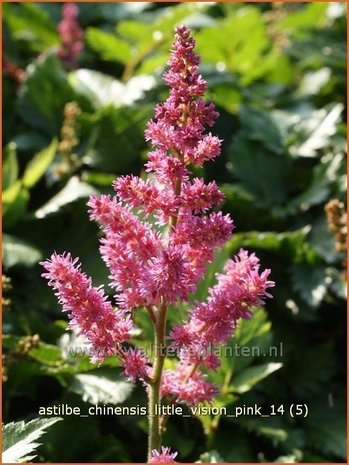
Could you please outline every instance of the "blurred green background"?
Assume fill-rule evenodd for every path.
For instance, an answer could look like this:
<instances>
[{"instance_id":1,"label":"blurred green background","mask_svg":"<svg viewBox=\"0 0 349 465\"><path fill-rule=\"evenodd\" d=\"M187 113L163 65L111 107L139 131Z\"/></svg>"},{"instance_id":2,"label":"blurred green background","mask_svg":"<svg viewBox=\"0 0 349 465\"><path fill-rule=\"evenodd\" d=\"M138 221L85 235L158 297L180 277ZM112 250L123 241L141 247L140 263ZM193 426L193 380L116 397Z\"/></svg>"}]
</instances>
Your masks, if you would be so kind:
<instances>
[{"instance_id":1,"label":"blurred green background","mask_svg":"<svg viewBox=\"0 0 349 465\"><path fill-rule=\"evenodd\" d=\"M345 228L341 202L346 199L346 8L344 3L313 2L309 3L79 3L79 23L84 32L84 48L74 69L69 69L57 56L60 38L56 27L62 16L62 3L3 3L3 11L3 321L3 423L38 418L38 407L67 403L86 411L90 404L125 405L146 404L142 385L133 388L120 377L117 360L108 360L99 368L90 364L86 356L67 357L65 349L75 342L65 331L67 320L40 274L39 259L66 250L81 258L84 269L98 285L107 282L107 272L98 253L98 229L88 221L86 202L90 192L112 193L111 183L118 175L130 173L144 175L142 169L148 149L143 134L147 120L152 116L155 103L165 99L168 91L160 79L168 58L175 24L184 23L192 28L202 60L201 72L208 83L208 99L214 101L221 115L213 132L224 140L222 156L195 174L217 181L227 196L222 209L233 216L237 233L219 254L195 297L204 298L226 258L242 247L256 251L264 267L270 267L276 286L266 309L257 309L253 319L240 325L233 343L264 348L283 343L283 355L275 357L224 358L221 368L210 377L222 388L215 404L231 409L237 405L285 406L284 416L231 418L219 417L170 418L163 442L178 451L181 462L342 462L346 460L346 395ZM144 462L146 451L146 418L102 416L85 418L66 417L47 431L36 460L43 462ZM146 346L150 333L149 324L140 310L137 344ZM286 409L292 404L308 404L309 416L292 418ZM187 308L172 309L170 319L182 318ZM323 206L333 199L339 199L330 210L330 224Z\"/></svg>"}]
</instances>

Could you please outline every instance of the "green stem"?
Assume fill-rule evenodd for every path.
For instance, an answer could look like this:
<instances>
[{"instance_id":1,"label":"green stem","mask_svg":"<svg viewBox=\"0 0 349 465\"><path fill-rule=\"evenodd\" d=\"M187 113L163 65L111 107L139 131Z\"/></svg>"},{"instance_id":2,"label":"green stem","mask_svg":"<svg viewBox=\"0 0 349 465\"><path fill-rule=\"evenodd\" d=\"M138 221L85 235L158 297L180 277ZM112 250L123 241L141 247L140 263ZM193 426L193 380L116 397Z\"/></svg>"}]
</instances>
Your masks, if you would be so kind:
<instances>
[{"instance_id":1,"label":"green stem","mask_svg":"<svg viewBox=\"0 0 349 465\"><path fill-rule=\"evenodd\" d=\"M166 356L165 343L165 336L167 307L164 302L160 306L155 326L154 339L154 360L153 371L149 385L148 402L149 433L148 448L148 462L151 457L151 451L154 449L159 450L161 446L160 417L160 405L161 407L160 392L161 379L164 362Z\"/></svg>"}]
</instances>

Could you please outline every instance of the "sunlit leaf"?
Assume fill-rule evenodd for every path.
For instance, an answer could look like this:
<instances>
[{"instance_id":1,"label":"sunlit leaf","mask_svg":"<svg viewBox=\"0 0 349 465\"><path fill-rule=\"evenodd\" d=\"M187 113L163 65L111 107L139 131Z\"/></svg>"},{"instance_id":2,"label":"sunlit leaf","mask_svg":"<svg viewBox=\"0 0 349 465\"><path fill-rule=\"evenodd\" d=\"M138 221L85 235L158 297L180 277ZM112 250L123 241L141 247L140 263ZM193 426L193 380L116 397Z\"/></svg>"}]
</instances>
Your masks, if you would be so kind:
<instances>
[{"instance_id":1,"label":"sunlit leaf","mask_svg":"<svg viewBox=\"0 0 349 465\"><path fill-rule=\"evenodd\" d=\"M34 452L41 443L35 442L46 432L44 431L58 421L62 420L62 418L53 417L55 418L37 418L27 423L23 421L9 423L3 426L3 444L2 463L23 463L31 460L38 455Z\"/></svg>"},{"instance_id":2,"label":"sunlit leaf","mask_svg":"<svg viewBox=\"0 0 349 465\"><path fill-rule=\"evenodd\" d=\"M266 364L258 365L247 368L240 373L235 377L234 377L231 385L231 389L235 392L242 394L250 390L254 385L262 380L274 372L282 367L282 363L276 363L272 362Z\"/></svg>"},{"instance_id":3,"label":"sunlit leaf","mask_svg":"<svg viewBox=\"0 0 349 465\"><path fill-rule=\"evenodd\" d=\"M27 165L24 172L23 177L23 185L29 188L36 184L43 175L53 160L56 152L57 144L57 140L54 139L49 146L44 149L35 155Z\"/></svg>"},{"instance_id":4,"label":"sunlit leaf","mask_svg":"<svg viewBox=\"0 0 349 465\"><path fill-rule=\"evenodd\" d=\"M330 194L332 186L338 179L341 172L345 172L344 156L339 153L334 156L331 154L327 155L321 159L319 164L314 168L311 181L309 185L300 195L296 197L289 203L288 208L291 212L295 208L300 207L304 212L311 206L319 204L326 201Z\"/></svg>"},{"instance_id":5,"label":"sunlit leaf","mask_svg":"<svg viewBox=\"0 0 349 465\"><path fill-rule=\"evenodd\" d=\"M114 34L105 32L95 28L88 28L86 36L87 42L89 44L90 48L99 53L104 60L113 61L117 61L125 63L131 58L131 50L127 42L121 40Z\"/></svg>"},{"instance_id":6,"label":"sunlit leaf","mask_svg":"<svg viewBox=\"0 0 349 465\"><path fill-rule=\"evenodd\" d=\"M292 147L292 152L298 156L307 157L311 157L315 156L317 151L325 146L328 142L330 137L334 135L336 131L336 126L340 118L343 111L343 104L336 104L329 110L323 109L313 113L311 119L306 121L304 124L304 129L307 134L305 141L300 146Z\"/></svg>"},{"instance_id":7,"label":"sunlit leaf","mask_svg":"<svg viewBox=\"0 0 349 465\"><path fill-rule=\"evenodd\" d=\"M145 92L153 88L155 84L154 77L147 75L140 75L132 78L125 84L104 74L96 71L84 69L80 69L70 74L69 79L76 92L87 97L96 108L110 104L117 107L123 105L131 105L144 96Z\"/></svg>"},{"instance_id":8,"label":"sunlit leaf","mask_svg":"<svg viewBox=\"0 0 349 465\"><path fill-rule=\"evenodd\" d=\"M2 193L3 215L3 221L5 228L10 227L22 218L26 210L29 199L29 193L20 180L17 180L7 189Z\"/></svg>"},{"instance_id":9,"label":"sunlit leaf","mask_svg":"<svg viewBox=\"0 0 349 465\"><path fill-rule=\"evenodd\" d=\"M288 147L290 154L294 157L300 157L311 158L317 156L320 151L334 142L334 137L338 128L343 110L343 104L334 104L320 109L316 109L306 101L300 101L299 103L286 111L277 109L272 111L270 115L274 123L277 127L281 135L284 142ZM346 150L339 142L337 151Z\"/></svg>"},{"instance_id":10,"label":"sunlit leaf","mask_svg":"<svg viewBox=\"0 0 349 465\"><path fill-rule=\"evenodd\" d=\"M305 263L293 265L291 269L293 288L298 291L304 300L311 306L316 307L321 303L326 294L329 283L327 271L326 267L320 266L315 267Z\"/></svg>"},{"instance_id":11,"label":"sunlit leaf","mask_svg":"<svg viewBox=\"0 0 349 465\"><path fill-rule=\"evenodd\" d=\"M132 384L120 379L117 374L113 373L108 375L98 372L94 373L88 373L75 375L69 387L70 390L82 396L83 401L93 404L116 404L123 403L128 398L131 393L133 388Z\"/></svg>"},{"instance_id":12,"label":"sunlit leaf","mask_svg":"<svg viewBox=\"0 0 349 465\"><path fill-rule=\"evenodd\" d=\"M219 454L217 451L213 450L213 451L206 452L200 455L200 460L199 460L194 463L222 463L225 461L224 460Z\"/></svg>"},{"instance_id":13,"label":"sunlit leaf","mask_svg":"<svg viewBox=\"0 0 349 465\"><path fill-rule=\"evenodd\" d=\"M42 257L41 252L34 246L22 239L5 234L3 236L2 248L3 247L2 256L4 264L8 269L16 265L20 265L28 267L32 266L38 262Z\"/></svg>"},{"instance_id":14,"label":"sunlit leaf","mask_svg":"<svg viewBox=\"0 0 349 465\"><path fill-rule=\"evenodd\" d=\"M42 343L40 343L38 347L31 349L29 353L30 357L36 360L44 365L52 365L54 366L62 362L62 353L60 348L54 345Z\"/></svg>"},{"instance_id":15,"label":"sunlit leaf","mask_svg":"<svg viewBox=\"0 0 349 465\"><path fill-rule=\"evenodd\" d=\"M323 25L326 20L326 10L328 7L328 3L315 2L304 5L304 7L289 14L277 24L277 28L281 30L291 32L296 35L300 35L309 34L312 28Z\"/></svg>"},{"instance_id":16,"label":"sunlit leaf","mask_svg":"<svg viewBox=\"0 0 349 465\"><path fill-rule=\"evenodd\" d=\"M35 218L43 218L51 214L58 212L62 207L75 201L79 199L88 197L92 194L96 192L91 186L87 184L82 182L76 177L72 177L68 182L64 188L53 197L44 205L35 212Z\"/></svg>"},{"instance_id":17,"label":"sunlit leaf","mask_svg":"<svg viewBox=\"0 0 349 465\"><path fill-rule=\"evenodd\" d=\"M5 147L3 157L2 185L3 191L5 191L17 180L18 174L18 164L16 150L16 143L10 143Z\"/></svg>"}]
</instances>

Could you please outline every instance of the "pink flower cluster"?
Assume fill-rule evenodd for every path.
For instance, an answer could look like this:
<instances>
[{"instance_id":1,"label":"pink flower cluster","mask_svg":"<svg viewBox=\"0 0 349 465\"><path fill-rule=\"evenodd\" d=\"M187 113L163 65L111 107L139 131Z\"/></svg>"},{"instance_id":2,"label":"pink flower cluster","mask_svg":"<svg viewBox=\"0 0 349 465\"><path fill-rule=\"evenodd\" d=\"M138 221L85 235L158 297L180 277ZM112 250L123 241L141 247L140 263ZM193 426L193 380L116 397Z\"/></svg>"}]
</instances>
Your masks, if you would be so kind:
<instances>
[{"instance_id":1,"label":"pink flower cluster","mask_svg":"<svg viewBox=\"0 0 349 465\"><path fill-rule=\"evenodd\" d=\"M198 373L198 368L201 364L207 369L216 369L219 365L219 360L214 351L215 346L226 343L233 335L237 322L240 318L247 319L252 316L251 308L258 305L263 305L263 298L272 296L266 290L274 286L274 282L268 280L270 269L259 273L259 261L255 254L248 255L242 248L234 260L229 260L224 268L224 274L217 274L217 284L209 290L209 296L206 302L197 302L191 311L189 320L182 325L174 326L170 333L173 347L180 349L180 361L175 370L164 372L162 391L163 395L173 399L173 395L179 401L192 405L205 400L211 400L215 394L214 386L204 380L202 375Z\"/></svg>"},{"instance_id":2,"label":"pink flower cluster","mask_svg":"<svg viewBox=\"0 0 349 465\"><path fill-rule=\"evenodd\" d=\"M64 310L70 313L71 325L76 326L94 347L103 348L105 355L118 354L124 366L124 373L133 382L140 379L147 384L151 376L151 362L139 349L126 349L120 345L128 339L132 324L129 311L146 307L156 321L160 307L187 301L196 290L216 249L224 244L232 235L233 223L230 217L214 210L225 199L215 182L205 183L204 179L191 177L190 165L199 167L219 155L221 142L217 136L205 132L208 126L212 126L218 115L212 103L207 104L203 97L207 84L199 73L199 57L193 53L195 42L186 26L179 26L164 79L170 89L169 99L156 106L154 119L149 122L145 134L152 146L145 169L149 174L147 181L135 176L121 176L113 184L116 195L92 196L88 202L90 219L98 222L103 232L100 249L101 255L110 272L110 281L119 309L114 311L100 288L93 288L90 279L82 274L69 255L55 255L42 264L48 272L44 274L56 291ZM271 270L260 271L257 257L241 249L236 257L228 261L222 274L217 274L217 284L211 288L206 302L195 302L185 323L173 327L168 338L172 346L179 350L179 361L175 369L163 371L161 382L161 397L171 402L183 402L191 406L201 402L211 401L218 390L208 379L206 371L219 367L219 358L208 349L227 342L233 335L238 320L251 318L253 306L263 305L265 297L271 297L267 290L275 284L268 279ZM160 451L153 451L152 462L173 462L177 453L171 453L167 447Z\"/></svg>"},{"instance_id":3,"label":"pink flower cluster","mask_svg":"<svg viewBox=\"0 0 349 465\"><path fill-rule=\"evenodd\" d=\"M263 304L263 298L272 296L267 292L268 287L273 287L274 283L268 280L270 269L259 274L259 261L253 252L250 256L247 251L241 249L234 259L229 260L224 268L224 274L217 274L217 283L214 287L209 289L209 296L206 302L197 302L191 311L189 320L182 325L175 326L170 333L173 345L180 348L184 347L191 348L191 354L198 354L206 352L204 349L209 345L226 343L233 334L239 318L247 319L252 316L251 308ZM199 361L192 355L194 363Z\"/></svg>"},{"instance_id":4,"label":"pink flower cluster","mask_svg":"<svg viewBox=\"0 0 349 465\"><path fill-rule=\"evenodd\" d=\"M168 447L163 447L162 445L161 452L156 451L158 450L153 450L152 453L152 457L149 463L175 463L175 459L178 454L177 452L171 453L170 448Z\"/></svg>"},{"instance_id":5,"label":"pink flower cluster","mask_svg":"<svg viewBox=\"0 0 349 465\"><path fill-rule=\"evenodd\" d=\"M59 58L70 68L76 67L77 63L77 59L83 48L83 42L84 34L81 28L79 27L78 18L79 11L77 6L72 3L65 3L63 6L63 16L62 20L58 25L58 31L60 35L60 46L58 52Z\"/></svg>"},{"instance_id":6,"label":"pink flower cluster","mask_svg":"<svg viewBox=\"0 0 349 465\"><path fill-rule=\"evenodd\" d=\"M117 300L120 306L127 310L137 307L156 305L163 301L169 304L187 300L189 295L194 292L205 271L206 264L213 259L214 248L223 244L231 235L233 226L230 217L217 212L205 213L222 202L224 197L214 181L206 184L203 179L190 179L189 163L200 166L207 160L219 155L221 141L215 136L204 134L205 126L212 125L218 115L212 104L206 104L202 97L207 84L198 72L199 59L193 52L195 42L190 36L188 29L182 26L176 29L176 40L169 64L170 68L165 74L165 80L171 87L170 95L166 102L157 106L154 120L150 121L146 130L146 138L152 142L155 150L150 152L146 170L152 173L152 177L145 181L135 176L121 176L113 185L117 196L92 197L89 202L91 219L98 221L104 233L100 252L111 273L110 278L118 293ZM157 226L162 227L170 223L171 227L164 238L146 222L140 220L138 214L154 218Z\"/></svg>"},{"instance_id":7,"label":"pink flower cluster","mask_svg":"<svg viewBox=\"0 0 349 465\"><path fill-rule=\"evenodd\" d=\"M136 348L129 348L126 352L125 349L121 355L124 367L124 375L128 377L131 382L136 382L137 379L141 379L143 381L149 379L151 368L149 360L146 356L140 349Z\"/></svg>"},{"instance_id":8,"label":"pink flower cluster","mask_svg":"<svg viewBox=\"0 0 349 465\"><path fill-rule=\"evenodd\" d=\"M42 275L48 280L48 284L55 289L59 302L70 318L70 327L77 328L79 334L83 335L91 346L93 362L102 362L105 357L117 354L123 342L129 339L129 333L133 326L130 316L121 310L114 311L111 304L107 299L101 287L97 288L92 286L91 279L80 271L80 265L77 258L73 260L70 254L59 255L54 253L50 259L40 263L48 271Z\"/></svg>"},{"instance_id":9,"label":"pink flower cluster","mask_svg":"<svg viewBox=\"0 0 349 465\"><path fill-rule=\"evenodd\" d=\"M175 370L165 370L163 374L161 386L161 394L164 398L168 397L172 401L174 400L186 403L190 406L194 406L199 403L207 401L211 401L218 392L216 386L205 379L207 376L198 371L195 366L188 365L187 360L183 359L178 364Z\"/></svg>"}]
</instances>

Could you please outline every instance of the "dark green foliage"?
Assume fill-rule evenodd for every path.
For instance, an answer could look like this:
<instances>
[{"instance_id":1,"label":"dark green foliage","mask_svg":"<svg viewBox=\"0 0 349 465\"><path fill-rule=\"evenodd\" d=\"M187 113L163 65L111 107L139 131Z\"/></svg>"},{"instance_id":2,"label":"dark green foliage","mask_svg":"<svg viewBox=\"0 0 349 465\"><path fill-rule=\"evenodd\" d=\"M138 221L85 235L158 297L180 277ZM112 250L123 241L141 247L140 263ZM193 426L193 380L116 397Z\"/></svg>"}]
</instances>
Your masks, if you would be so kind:
<instances>
[{"instance_id":1,"label":"dark green foliage","mask_svg":"<svg viewBox=\"0 0 349 465\"><path fill-rule=\"evenodd\" d=\"M66 71L55 54L60 41L55 28L61 16L61 3L8 3L4 5L4 57L26 71L27 77L18 88L6 72L3 81L4 120L3 137L3 273L11 279L11 286L4 290L4 356L4 424L39 417L39 408L62 404L79 407L84 414L91 405L146 405L143 388L124 382L116 360L107 360L101 368L91 364L85 354L68 355L69 347L79 344L65 330L68 323L43 279L38 261L55 251L67 250L80 257L84 268L97 285L107 282L107 272L98 253L98 229L88 221L86 202L91 193L112 193L111 181L120 174L140 174L148 151L142 134L157 102L167 94L160 76L167 62L174 24L184 22L193 28L202 62L202 73L208 81L208 97L215 102L221 115L214 131L224 140L222 157L197 172L208 180L216 179L227 196L222 210L231 213L237 228L234 237L217 256L193 299L204 299L227 258L243 247L255 251L276 282L272 301L239 327L228 348L260 347L260 355L223 357L221 367L211 376L221 391L214 404L231 412L238 406L258 404L268 414L271 405L284 406L285 414L265 417L243 415L238 417L199 415L188 418L173 417L169 420L163 443L178 450L181 462L345 462L345 391L346 379L344 255L335 251L334 238L328 230L324 206L331 198L346 199L345 135L346 83L345 4L324 2L271 4L231 3L80 3L80 22L87 35L78 70ZM91 416L84 418L63 415L64 420L52 425L43 438L36 460L43 462L144 462L147 424L145 416ZM65 104L75 100L82 111L77 120L79 142L71 162L61 172L62 156L58 148ZM147 348L152 329L146 312L139 311L135 319L141 330L135 337L138 345ZM290 417L290 404L307 404L308 417ZM171 323L186 318L187 304L170 310ZM41 341L33 343L23 350L23 337L39 335ZM276 346L280 352L269 354L269 346Z\"/></svg>"}]
</instances>

